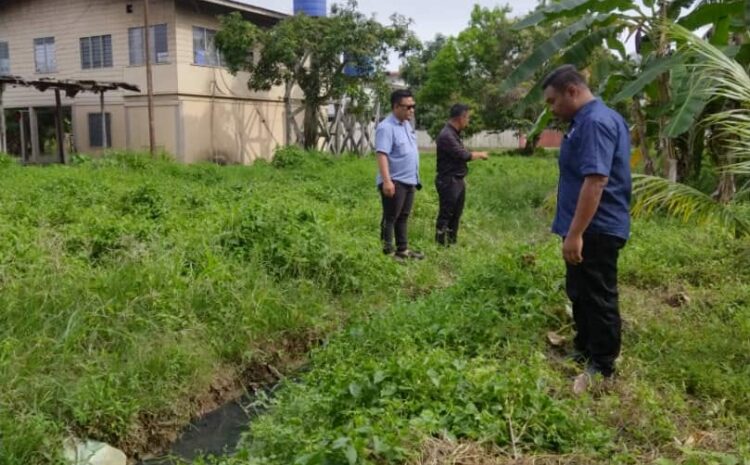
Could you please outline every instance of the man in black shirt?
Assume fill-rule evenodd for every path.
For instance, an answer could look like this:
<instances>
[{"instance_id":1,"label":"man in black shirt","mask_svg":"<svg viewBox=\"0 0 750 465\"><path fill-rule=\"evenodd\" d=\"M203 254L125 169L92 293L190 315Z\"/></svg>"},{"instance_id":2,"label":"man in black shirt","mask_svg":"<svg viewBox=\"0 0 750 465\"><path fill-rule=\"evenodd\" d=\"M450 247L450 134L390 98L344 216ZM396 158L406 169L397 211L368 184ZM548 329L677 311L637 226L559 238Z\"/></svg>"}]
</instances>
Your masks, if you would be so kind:
<instances>
[{"instance_id":1,"label":"man in black shirt","mask_svg":"<svg viewBox=\"0 0 750 465\"><path fill-rule=\"evenodd\" d=\"M461 131L468 127L470 120L470 110L468 106L463 104L455 104L450 111L450 119L436 139L437 149L437 169L436 186L439 197L439 212L436 224L436 241L442 245L456 244L459 224L465 201L465 185L464 178L468 172L467 162L474 160L488 158L488 154L484 152L469 152L464 146L460 136Z\"/></svg>"}]
</instances>

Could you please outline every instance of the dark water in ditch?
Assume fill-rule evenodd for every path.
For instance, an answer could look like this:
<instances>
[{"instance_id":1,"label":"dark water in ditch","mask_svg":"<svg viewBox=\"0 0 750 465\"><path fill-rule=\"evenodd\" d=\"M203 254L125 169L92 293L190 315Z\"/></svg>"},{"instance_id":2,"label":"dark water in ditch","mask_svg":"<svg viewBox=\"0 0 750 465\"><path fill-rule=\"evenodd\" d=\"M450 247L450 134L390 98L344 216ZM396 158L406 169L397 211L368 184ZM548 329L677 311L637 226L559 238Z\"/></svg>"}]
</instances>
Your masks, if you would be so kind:
<instances>
[{"instance_id":1,"label":"dark water in ditch","mask_svg":"<svg viewBox=\"0 0 750 465\"><path fill-rule=\"evenodd\" d=\"M253 404L256 400L255 396L248 395L226 404L214 411L195 421L183 431L182 435L179 439L171 448L167 456L141 461L138 465L180 465L189 464L201 456L210 455L231 455L236 450L242 434L249 429L250 422L259 412Z\"/></svg>"},{"instance_id":2,"label":"dark water in ditch","mask_svg":"<svg viewBox=\"0 0 750 465\"><path fill-rule=\"evenodd\" d=\"M254 392L247 390L245 395L224 405L194 421L184 429L181 436L171 447L168 453L161 457L147 459L136 463L136 465L189 465L201 457L212 456L224 456L231 455L236 452L243 433L249 431L252 420L264 412L265 404L261 399L267 401L276 396L277 390L286 384L301 382L304 374L310 371L311 367L308 363L294 369L292 374L286 377L282 376L274 382L253 390ZM325 345L325 340L320 342Z\"/></svg>"}]
</instances>

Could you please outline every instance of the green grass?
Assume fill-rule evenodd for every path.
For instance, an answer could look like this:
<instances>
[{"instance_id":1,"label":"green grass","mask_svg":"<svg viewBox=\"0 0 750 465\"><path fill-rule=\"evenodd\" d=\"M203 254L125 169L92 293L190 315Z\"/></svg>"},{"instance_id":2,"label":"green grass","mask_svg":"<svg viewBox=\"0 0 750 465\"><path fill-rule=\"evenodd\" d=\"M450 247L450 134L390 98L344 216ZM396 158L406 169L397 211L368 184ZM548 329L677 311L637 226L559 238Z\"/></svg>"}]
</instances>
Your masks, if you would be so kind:
<instances>
[{"instance_id":1,"label":"green grass","mask_svg":"<svg viewBox=\"0 0 750 465\"><path fill-rule=\"evenodd\" d=\"M569 377L576 372L545 346L544 334L551 329L569 335L558 241L547 233L550 214L546 206L555 186L555 160L505 156L472 164L460 247L440 251L431 243L438 200L434 190L434 157L423 157L424 190L418 193L410 231L413 247L427 252L427 261L401 266L381 255L377 235L380 211L372 159L332 158L287 150L273 163L249 167L186 166L120 153L101 160L80 159L75 167L20 168L0 159L0 418L0 465L55 463L63 437L70 434L106 441L135 454L157 443L168 422L183 423L200 410L202 399L223 380L268 381L266 364L287 372L298 366L311 348L309 370L281 387L277 397L261 402L270 409L253 423L239 456L219 461L272 464L402 463L415 460L431 436L479 444L491 453L577 457L593 462L616 463L736 463L729 460L749 460L750 350L750 242L729 239L719 229L687 227L665 219L639 220L620 263L625 334L620 380L614 389L575 399L569 392ZM689 296L690 302L676 308L665 303L679 292ZM692 450L676 444L692 436Z\"/></svg>"},{"instance_id":2,"label":"green grass","mask_svg":"<svg viewBox=\"0 0 750 465\"><path fill-rule=\"evenodd\" d=\"M554 166L536 160L499 158L486 165L476 164L470 178L469 241L446 253L461 269L452 285L410 301L393 299L390 308L366 315L312 354L312 370L300 380L289 383L275 398L260 402L269 412L253 422L238 456L219 462L273 464L417 463L428 437L481 444L490 453L552 456L569 463L750 463L750 424L747 420L750 390L750 317L748 275L750 242L731 239L721 229L697 228L661 218L637 221L621 264L625 344L619 381L614 388L578 399L570 394L570 378L577 371L557 358L543 340L547 330L557 330L571 337L570 321L565 314L558 241L545 235L549 218L543 208L554 185L548 177ZM676 307L669 304L677 294L688 295L689 302Z\"/></svg>"},{"instance_id":3,"label":"green grass","mask_svg":"<svg viewBox=\"0 0 750 465\"><path fill-rule=\"evenodd\" d=\"M444 437L480 443L508 454L574 456L573 463L670 463L746 463L750 460L747 419L750 390L750 315L747 304L747 244L720 237L720 231L692 230L665 220L638 222L631 249L626 249L622 265L625 344L620 378L614 389L579 399L570 394L569 376L576 373L547 350L542 336L548 330L570 325L560 308L562 303L557 241L545 241L530 248L524 240L512 241L479 262L450 288L412 303L400 303L356 326L313 355L313 371L266 403L271 412L253 423L242 452L232 463L298 463L302 464L393 463L415 460L426 437ZM663 302L679 290L693 297L689 305L674 309ZM688 445L691 436L701 442L682 448L674 438ZM682 260L684 252L693 260Z\"/></svg>"},{"instance_id":4,"label":"green grass","mask_svg":"<svg viewBox=\"0 0 750 465\"><path fill-rule=\"evenodd\" d=\"M374 187L374 166L370 160L298 157L292 152L278 158L274 165L261 164L251 167L183 166L142 156L115 154L99 162L79 157L77 167L20 167L4 161L0 189L0 414L0 464L22 464L55 462L63 436L71 434L111 442L134 454L160 439L161 424L184 423L199 409L193 400L219 379L254 377L253 368L269 363L281 369L296 366L310 345L339 329L351 317L388 306L389 299L408 300L446 286L461 272L450 256L437 256L431 242L437 199L430 186L421 193L411 230L415 246L426 250L433 258L417 267L402 267L382 256L378 242L379 200ZM471 223L484 221L478 214L467 218L467 241L484 241Z\"/></svg>"}]
</instances>

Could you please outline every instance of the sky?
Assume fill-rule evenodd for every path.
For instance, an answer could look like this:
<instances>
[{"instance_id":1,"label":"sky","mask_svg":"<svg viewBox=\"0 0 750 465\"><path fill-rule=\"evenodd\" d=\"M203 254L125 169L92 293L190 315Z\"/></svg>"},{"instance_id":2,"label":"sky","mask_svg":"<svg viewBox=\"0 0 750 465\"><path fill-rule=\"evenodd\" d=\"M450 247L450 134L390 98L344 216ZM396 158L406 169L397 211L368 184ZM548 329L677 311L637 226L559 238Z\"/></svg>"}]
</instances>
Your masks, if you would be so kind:
<instances>
[{"instance_id":1,"label":"sky","mask_svg":"<svg viewBox=\"0 0 750 465\"><path fill-rule=\"evenodd\" d=\"M491 7L509 4L512 9L512 16L523 16L536 6L538 0L512 0L506 1L486 0L363 0L358 0L360 10L368 14L375 14L377 19L386 24L393 13L398 13L412 19L413 23L412 28L422 41L429 40L439 33L446 35L456 35L468 25L473 4L478 4L484 7ZM287 13L292 13L293 0L240 0L242 2ZM398 68L399 63L392 60L390 67L394 69ZM334 0L327 0L329 9Z\"/></svg>"}]
</instances>

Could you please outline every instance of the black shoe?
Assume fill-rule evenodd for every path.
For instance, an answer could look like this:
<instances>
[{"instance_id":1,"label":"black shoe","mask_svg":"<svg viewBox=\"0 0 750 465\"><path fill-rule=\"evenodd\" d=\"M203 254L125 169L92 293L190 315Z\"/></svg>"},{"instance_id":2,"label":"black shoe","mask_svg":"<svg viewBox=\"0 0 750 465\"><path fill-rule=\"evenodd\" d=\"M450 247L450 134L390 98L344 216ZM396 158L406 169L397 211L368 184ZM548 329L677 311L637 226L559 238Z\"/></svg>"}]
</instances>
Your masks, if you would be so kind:
<instances>
[{"instance_id":1,"label":"black shoe","mask_svg":"<svg viewBox=\"0 0 750 465\"><path fill-rule=\"evenodd\" d=\"M438 244L443 246L447 246L448 244L447 231L443 230L438 230L436 233L435 239Z\"/></svg>"},{"instance_id":2,"label":"black shoe","mask_svg":"<svg viewBox=\"0 0 750 465\"><path fill-rule=\"evenodd\" d=\"M386 255L390 255L394 254L395 250L393 246L384 246L383 250L383 254Z\"/></svg>"},{"instance_id":3,"label":"black shoe","mask_svg":"<svg viewBox=\"0 0 750 465\"><path fill-rule=\"evenodd\" d=\"M614 366L604 366L594 361L590 361L586 367L586 372L592 375L601 375L604 379L609 379L613 378L615 374L615 370Z\"/></svg>"},{"instance_id":4,"label":"black shoe","mask_svg":"<svg viewBox=\"0 0 750 465\"><path fill-rule=\"evenodd\" d=\"M416 260L421 260L425 258L424 254L414 251L408 250L403 251L396 251L393 257L399 260L405 260L409 259Z\"/></svg>"},{"instance_id":5,"label":"black shoe","mask_svg":"<svg viewBox=\"0 0 750 465\"><path fill-rule=\"evenodd\" d=\"M589 390L594 383L599 381L603 382L602 386L611 386L614 378L614 369L610 368L607 372L603 371L593 363L588 363L583 373L580 374L574 378L572 388L573 394L580 395Z\"/></svg>"},{"instance_id":6,"label":"black shoe","mask_svg":"<svg viewBox=\"0 0 750 465\"><path fill-rule=\"evenodd\" d=\"M589 359L590 358L588 354L584 352L577 349L573 349L573 351L565 355L565 359L580 365L586 365Z\"/></svg>"}]
</instances>

